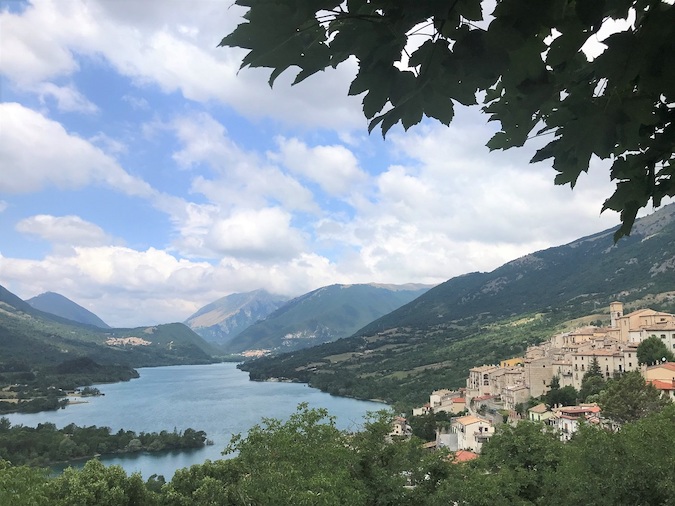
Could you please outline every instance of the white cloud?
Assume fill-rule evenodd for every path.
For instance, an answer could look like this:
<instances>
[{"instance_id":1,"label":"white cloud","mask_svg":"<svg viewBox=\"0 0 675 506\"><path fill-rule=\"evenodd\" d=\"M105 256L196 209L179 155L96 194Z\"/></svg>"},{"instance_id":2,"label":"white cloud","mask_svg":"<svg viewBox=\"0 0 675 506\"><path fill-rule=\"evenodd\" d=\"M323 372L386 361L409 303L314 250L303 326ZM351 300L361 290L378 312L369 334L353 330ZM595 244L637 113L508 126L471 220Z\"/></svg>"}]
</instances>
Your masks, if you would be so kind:
<instances>
[{"instance_id":1,"label":"white cloud","mask_svg":"<svg viewBox=\"0 0 675 506\"><path fill-rule=\"evenodd\" d=\"M130 195L142 197L154 196L155 192L147 183L127 173L116 161L88 142L67 132L62 125L16 103L1 103L0 114L3 118L3 127L0 131L0 157L3 161L3 176L0 180L0 191L7 193L22 193L38 191L50 185L63 189L81 188L90 184L103 184Z\"/></svg>"},{"instance_id":2,"label":"white cloud","mask_svg":"<svg viewBox=\"0 0 675 506\"><path fill-rule=\"evenodd\" d=\"M25 299L46 291L56 291L92 311L112 326L138 326L184 320L202 306L228 294L264 287L277 293L295 296L336 281L335 270L327 259L311 253L302 253L292 259L273 263L242 261L232 258L225 258L217 265L177 258L164 251L153 248L141 251L119 246L79 247L51 254L40 260L32 260L4 257L0 253L0 283L12 292Z\"/></svg>"},{"instance_id":3,"label":"white cloud","mask_svg":"<svg viewBox=\"0 0 675 506\"><path fill-rule=\"evenodd\" d=\"M174 153L173 157L180 166L187 168L202 166L208 167L213 175L210 179L204 175L197 176L193 181L192 191L203 194L212 202L216 203L224 210L246 207L259 208L269 204L279 203L289 210L315 212L319 209L313 200L312 193L298 181L272 165L256 153L243 150L230 139L225 128L211 116L205 113L177 118L170 124L183 147Z\"/></svg>"},{"instance_id":4,"label":"white cloud","mask_svg":"<svg viewBox=\"0 0 675 506\"><path fill-rule=\"evenodd\" d=\"M114 156L128 151L128 147L124 143L109 136L102 132L98 132L97 134L93 136L88 139L91 143L98 146L107 153Z\"/></svg>"},{"instance_id":5,"label":"white cloud","mask_svg":"<svg viewBox=\"0 0 675 506\"><path fill-rule=\"evenodd\" d=\"M7 209L9 205L6 201L2 200L0 200L0 212L4 212Z\"/></svg>"},{"instance_id":6,"label":"white cloud","mask_svg":"<svg viewBox=\"0 0 675 506\"><path fill-rule=\"evenodd\" d=\"M34 84L57 76L70 74L79 68L70 48L72 44L91 33L92 22L88 15L83 11L82 6L72 2L42 2L35 6L28 6L23 13L16 14L5 10L0 13L0 24L2 28L2 44L3 48L2 65L2 73L13 81L21 85Z\"/></svg>"},{"instance_id":7,"label":"white cloud","mask_svg":"<svg viewBox=\"0 0 675 506\"><path fill-rule=\"evenodd\" d=\"M98 107L90 101L71 85L63 86L58 86L52 83L44 82L35 86L34 89L38 95L41 103L45 103L47 97L53 98L56 102L58 110L65 112L79 112L89 114L93 114L98 112Z\"/></svg>"},{"instance_id":8,"label":"white cloud","mask_svg":"<svg viewBox=\"0 0 675 506\"><path fill-rule=\"evenodd\" d=\"M357 159L351 151L342 145L321 146L309 147L303 142L296 138L286 139L281 137L276 140L279 147L279 153L268 153L270 159L282 163L293 172L302 176L313 182L317 183L324 191L333 196L345 195L353 191L356 185L363 184L366 180L366 174L361 170Z\"/></svg>"},{"instance_id":9,"label":"white cloud","mask_svg":"<svg viewBox=\"0 0 675 506\"><path fill-rule=\"evenodd\" d=\"M226 256L231 256L240 259L272 260L291 259L302 251L304 241L300 232L291 226L291 215L278 208L265 208L260 210L244 210L233 213L229 218L217 220L212 226L208 238L211 248Z\"/></svg>"},{"instance_id":10,"label":"white cloud","mask_svg":"<svg viewBox=\"0 0 675 506\"><path fill-rule=\"evenodd\" d=\"M484 126L485 118L461 107L451 128L426 123L402 135L396 126L384 144L385 156L374 157L378 144L367 138L358 98L345 96L355 63L319 74L299 87L289 87L290 75L282 76L272 92L267 85L268 71L253 68L237 73L242 51L214 47L236 25L241 10L216 2L172 2L170 8L160 1L40 0L19 15L2 12L3 75L19 90L30 90L63 111L95 112L97 107L74 86L79 63L87 59L87 71L98 65L129 78L117 80L126 87L115 97L125 102L118 117L104 108L99 115L114 122L89 130L92 116L64 115L64 125L19 104L1 104L0 168L0 213L9 205L23 216L16 229L52 242L54 249L40 261L0 257L0 283L13 285L26 298L46 290L56 290L89 308L115 326L178 320L223 295L263 287L293 296L335 282L438 282L472 270L490 270L515 257L613 226L617 215L598 216L602 202L612 191L606 167L595 160L574 191L552 185L554 171L545 164L529 165L532 148L490 154L484 146L494 129ZM8 195L58 189L77 190L94 184L146 199L167 216L174 235L153 237L154 247L141 251L121 246L101 228L76 216L36 215L55 211L46 209L23 211ZM155 148L161 161L171 156L182 172L162 186L168 193L174 180L189 186L190 196L161 193L127 171L119 160L134 159L137 133L149 138L140 153L147 158ZM237 112L251 118L273 117L239 130ZM128 104L145 124L124 124ZM333 128L337 141L327 142L318 128ZM270 151L267 136L277 135L277 146ZM167 132L174 135L169 148L162 146ZM175 95L155 101L157 90ZM168 113L162 107L167 102L178 106ZM142 226L143 215L128 227ZM88 140L73 133L87 130ZM249 138L247 128L260 126ZM179 94L191 100L178 103Z\"/></svg>"},{"instance_id":11,"label":"white cloud","mask_svg":"<svg viewBox=\"0 0 675 506\"><path fill-rule=\"evenodd\" d=\"M376 190L374 194L365 193L352 199L355 218L334 217L317 222L315 230L320 243L335 246L343 255L338 264L340 271L362 278L398 282L414 281L437 282L471 271L489 271L510 260L527 253L566 242L614 226L618 220L614 213L599 214L603 200L611 191L607 168L599 162L593 163L589 174L583 175L574 191L552 184L555 172L544 163L533 165L528 163L534 147L506 152L489 153L484 144L492 133L471 110L458 111L458 122L449 128L437 125L416 127L404 135L393 133L388 140L390 152L396 154L399 163L390 166L375 178Z\"/></svg>"},{"instance_id":12,"label":"white cloud","mask_svg":"<svg viewBox=\"0 0 675 506\"><path fill-rule=\"evenodd\" d=\"M230 105L242 114L252 117L270 116L286 123L323 127L347 128L365 125L358 98L347 96L348 86L356 71L356 62L350 61L337 70L329 69L314 77L311 85L290 86L293 75L283 75L272 91L266 83L270 71L257 69L238 71L244 52L238 49L215 47L241 20L243 9L214 2L173 2L170 8L158 1L121 2L73 0L65 3L54 0L43 0L27 7L22 14L1 13L0 23L3 27L3 72L10 80L21 85L39 83L59 76L70 75L78 70L77 56L102 57L120 73L133 79L140 86L155 84L167 93L179 91L188 99L200 102L216 101Z\"/></svg>"},{"instance_id":13,"label":"white cloud","mask_svg":"<svg viewBox=\"0 0 675 506\"><path fill-rule=\"evenodd\" d=\"M71 246L96 246L109 244L112 240L100 227L77 216L72 215L59 217L42 214L23 219L16 224L16 230L24 234L34 235L54 244L61 244Z\"/></svg>"}]
</instances>

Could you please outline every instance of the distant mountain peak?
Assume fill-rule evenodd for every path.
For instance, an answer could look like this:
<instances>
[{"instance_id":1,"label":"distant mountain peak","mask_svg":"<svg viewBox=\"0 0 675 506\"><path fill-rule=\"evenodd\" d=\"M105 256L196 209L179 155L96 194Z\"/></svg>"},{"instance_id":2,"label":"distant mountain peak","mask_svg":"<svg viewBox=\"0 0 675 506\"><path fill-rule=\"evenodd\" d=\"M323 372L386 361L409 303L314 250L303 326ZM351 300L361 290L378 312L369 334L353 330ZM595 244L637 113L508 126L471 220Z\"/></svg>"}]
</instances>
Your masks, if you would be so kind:
<instances>
[{"instance_id":1,"label":"distant mountain peak","mask_svg":"<svg viewBox=\"0 0 675 506\"><path fill-rule=\"evenodd\" d=\"M91 325L101 328L110 328L105 322L93 313L64 296L54 292L48 291L25 301L32 307L41 311L55 315L76 322L84 324Z\"/></svg>"},{"instance_id":2,"label":"distant mountain peak","mask_svg":"<svg viewBox=\"0 0 675 506\"><path fill-rule=\"evenodd\" d=\"M250 292L230 294L204 306L185 320L185 324L206 340L220 344L225 344L252 324L264 318L280 307L289 299L285 296L273 294L263 289L258 289Z\"/></svg>"},{"instance_id":3,"label":"distant mountain peak","mask_svg":"<svg viewBox=\"0 0 675 506\"><path fill-rule=\"evenodd\" d=\"M227 344L226 349L233 353L265 349L277 352L313 346L349 336L364 325L396 309L416 298L430 288L426 285L331 284L314 290L289 301L264 319L255 323L237 335Z\"/></svg>"}]
</instances>

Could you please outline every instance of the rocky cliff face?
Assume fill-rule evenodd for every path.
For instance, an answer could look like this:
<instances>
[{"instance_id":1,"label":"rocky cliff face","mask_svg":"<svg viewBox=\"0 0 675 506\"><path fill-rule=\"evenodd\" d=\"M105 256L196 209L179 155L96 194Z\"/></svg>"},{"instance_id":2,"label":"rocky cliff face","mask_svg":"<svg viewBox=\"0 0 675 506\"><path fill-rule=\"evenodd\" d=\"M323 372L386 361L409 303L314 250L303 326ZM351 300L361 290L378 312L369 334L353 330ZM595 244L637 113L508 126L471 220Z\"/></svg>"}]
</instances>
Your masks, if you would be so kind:
<instances>
[{"instance_id":1,"label":"rocky cliff face","mask_svg":"<svg viewBox=\"0 0 675 506\"><path fill-rule=\"evenodd\" d=\"M231 294L205 306L189 317L184 323L206 340L222 345L226 344L248 327L258 321L263 319L283 305L287 301L287 297L271 294L264 290L257 290L252 292L237 294Z\"/></svg>"}]
</instances>

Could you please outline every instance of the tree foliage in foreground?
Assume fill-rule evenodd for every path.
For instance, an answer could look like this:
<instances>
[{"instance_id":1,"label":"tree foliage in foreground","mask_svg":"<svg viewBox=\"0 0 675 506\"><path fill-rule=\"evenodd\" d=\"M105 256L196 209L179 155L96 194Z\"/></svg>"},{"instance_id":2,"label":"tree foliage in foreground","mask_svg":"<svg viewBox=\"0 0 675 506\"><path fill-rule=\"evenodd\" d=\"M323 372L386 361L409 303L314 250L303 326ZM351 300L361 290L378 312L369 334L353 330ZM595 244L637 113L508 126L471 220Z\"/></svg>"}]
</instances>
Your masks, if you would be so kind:
<instances>
[{"instance_id":1,"label":"tree foliage in foreground","mask_svg":"<svg viewBox=\"0 0 675 506\"><path fill-rule=\"evenodd\" d=\"M231 459L210 462L177 471L169 483L152 477L144 484L139 474L128 475L118 466L106 467L96 460L88 462L82 470L68 469L59 477L49 478L44 471L23 466L15 467L0 459L0 504L23 505L113 506L124 505L154 506L259 505L319 505L438 506L452 504L477 506L594 504L604 506L675 504L675 467L673 463L675 443L675 404L670 404L661 411L625 425L616 433L585 424L571 441L563 444L556 433L532 422L523 422L514 427L503 425L495 436L484 446L482 456L468 463L454 463L445 453L422 450L419 440L392 440L387 437L392 415L383 412L372 415L358 434L337 430L332 419L325 411L301 407L287 422L267 418L246 436L234 438L228 449L239 453Z\"/></svg>"},{"instance_id":2,"label":"tree foliage in foreground","mask_svg":"<svg viewBox=\"0 0 675 506\"><path fill-rule=\"evenodd\" d=\"M637 348L637 355L639 363L650 365L657 363L661 363L664 359L669 362L675 362L675 355L669 350L664 342L659 337L652 335L640 343Z\"/></svg>"},{"instance_id":3,"label":"tree foliage in foreground","mask_svg":"<svg viewBox=\"0 0 675 506\"><path fill-rule=\"evenodd\" d=\"M623 424L636 421L649 415L660 411L671 403L668 398L662 395L660 391L651 384L646 383L639 371L631 371L607 382L606 387L598 396L598 403L601 407L603 416L618 424Z\"/></svg>"},{"instance_id":4,"label":"tree foliage in foreground","mask_svg":"<svg viewBox=\"0 0 675 506\"><path fill-rule=\"evenodd\" d=\"M675 195L675 13L675 5L664 0L547 1L499 0L491 13L484 10L493 4L478 0L348 0L236 0L237 4L248 8L244 21L219 44L248 49L241 67L271 67L270 85L288 68L299 68L293 85L330 66L335 67L354 56L360 66L348 94L363 95L363 112L370 121L369 130L380 127L384 135L397 122L407 129L427 116L447 125L453 120L455 104L480 104L491 121L498 121L501 128L487 144L490 149L507 149L525 144L531 138L547 135L550 142L537 151L531 162L552 159L556 184L575 186L581 173L588 170L593 156L612 161L610 176L617 186L602 208L620 211L622 223L614 238L629 234L637 212L650 203L658 207L664 197ZM610 25L620 30L601 40L600 30ZM591 45L604 51L592 58L584 51ZM630 20L619 26L613 20Z\"/></svg>"}]
</instances>

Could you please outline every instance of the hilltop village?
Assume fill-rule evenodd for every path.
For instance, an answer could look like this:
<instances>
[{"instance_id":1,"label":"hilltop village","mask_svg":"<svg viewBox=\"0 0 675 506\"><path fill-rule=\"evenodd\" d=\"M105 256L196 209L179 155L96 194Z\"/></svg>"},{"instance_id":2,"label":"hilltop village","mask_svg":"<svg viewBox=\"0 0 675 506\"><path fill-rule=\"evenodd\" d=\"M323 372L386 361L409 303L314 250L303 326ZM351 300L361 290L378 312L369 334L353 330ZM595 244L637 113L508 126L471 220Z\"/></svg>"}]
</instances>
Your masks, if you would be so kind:
<instances>
[{"instance_id":1,"label":"hilltop village","mask_svg":"<svg viewBox=\"0 0 675 506\"><path fill-rule=\"evenodd\" d=\"M428 443L428 447L444 447L452 451L459 451L462 459L473 458L480 452L482 445L495 433L495 426L501 423L515 424L524 419L543 422L558 429L561 441L567 441L577 430L581 422L596 424L607 423L603 418L601 408L595 403L565 406L531 402L547 393L553 388L573 387L576 391L581 389L584 376L591 367L607 380L630 371L639 371L645 380L675 403L675 363L663 361L650 365L638 364L637 346L651 336L659 338L668 350L675 353L675 315L644 308L624 315L622 302L612 302L610 306L610 327L589 326L555 335L545 342L528 348L524 356L504 360L498 365L484 365L470 369L465 388L458 390L438 390L431 393L428 404L413 410L413 417L442 412L463 416L451 417L448 428L437 430L436 441ZM403 419L396 419L392 434L400 435L410 430Z\"/></svg>"}]
</instances>

